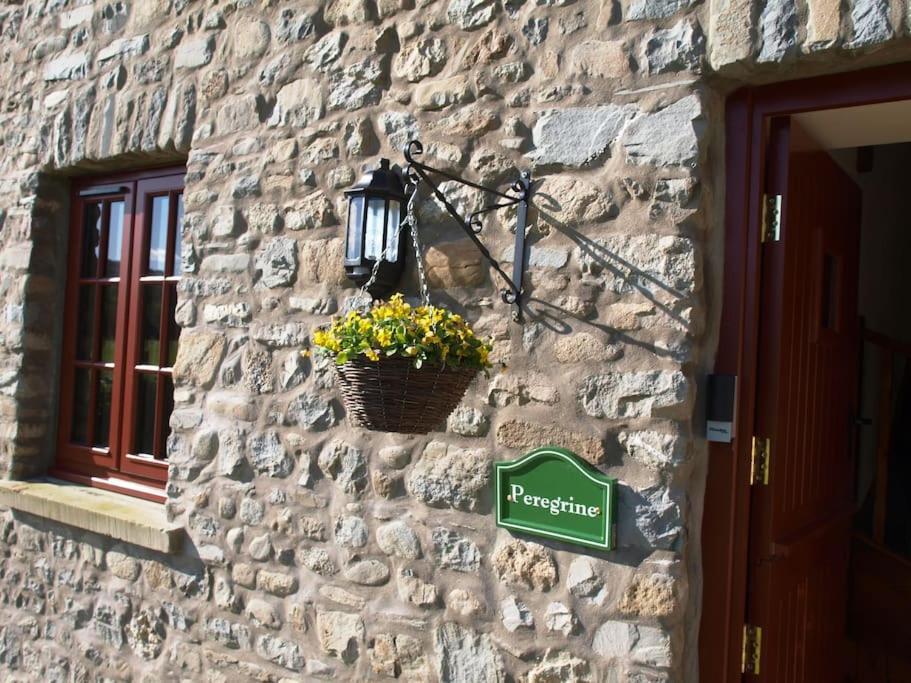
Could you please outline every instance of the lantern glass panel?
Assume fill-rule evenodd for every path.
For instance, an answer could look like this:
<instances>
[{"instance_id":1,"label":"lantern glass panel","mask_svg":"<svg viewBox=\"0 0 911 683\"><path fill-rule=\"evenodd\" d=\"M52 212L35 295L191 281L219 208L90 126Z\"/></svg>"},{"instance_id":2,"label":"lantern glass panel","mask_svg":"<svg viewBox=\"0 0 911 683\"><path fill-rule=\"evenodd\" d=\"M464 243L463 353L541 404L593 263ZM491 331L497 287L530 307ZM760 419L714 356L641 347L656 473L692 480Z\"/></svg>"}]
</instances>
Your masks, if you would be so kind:
<instances>
[{"instance_id":1,"label":"lantern glass panel","mask_svg":"<svg viewBox=\"0 0 911 683\"><path fill-rule=\"evenodd\" d=\"M347 240L346 258L352 260L361 258L362 250L363 225L364 207L364 196L355 196L350 199L348 215Z\"/></svg>"},{"instance_id":2,"label":"lantern glass panel","mask_svg":"<svg viewBox=\"0 0 911 683\"><path fill-rule=\"evenodd\" d=\"M386 203L385 199L372 197L368 199L366 236L365 240L364 257L371 260L378 260L382 256L383 248L385 221L385 209Z\"/></svg>"},{"instance_id":3,"label":"lantern glass panel","mask_svg":"<svg viewBox=\"0 0 911 683\"><path fill-rule=\"evenodd\" d=\"M401 205L399 201L393 200L389 200L388 226L386 238L386 249L387 259L394 262L398 260L398 255L400 215Z\"/></svg>"}]
</instances>

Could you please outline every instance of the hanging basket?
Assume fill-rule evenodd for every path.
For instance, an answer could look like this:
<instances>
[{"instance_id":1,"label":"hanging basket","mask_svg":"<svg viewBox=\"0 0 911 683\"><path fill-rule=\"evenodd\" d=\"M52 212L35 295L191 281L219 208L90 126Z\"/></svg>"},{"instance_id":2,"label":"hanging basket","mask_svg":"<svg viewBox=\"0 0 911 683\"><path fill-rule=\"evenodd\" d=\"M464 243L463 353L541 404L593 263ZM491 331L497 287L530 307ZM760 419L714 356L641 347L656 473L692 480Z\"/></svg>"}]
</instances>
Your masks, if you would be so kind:
<instances>
[{"instance_id":1,"label":"hanging basket","mask_svg":"<svg viewBox=\"0 0 911 683\"><path fill-rule=\"evenodd\" d=\"M357 426L376 431L416 434L423 434L440 429L448 417L461 401L469 385L479 371L474 368L457 368L435 365L425 365L419 369L415 368L411 359L399 357L387 357L374 362L360 357L335 367L338 383L350 421Z\"/></svg>"}]
</instances>

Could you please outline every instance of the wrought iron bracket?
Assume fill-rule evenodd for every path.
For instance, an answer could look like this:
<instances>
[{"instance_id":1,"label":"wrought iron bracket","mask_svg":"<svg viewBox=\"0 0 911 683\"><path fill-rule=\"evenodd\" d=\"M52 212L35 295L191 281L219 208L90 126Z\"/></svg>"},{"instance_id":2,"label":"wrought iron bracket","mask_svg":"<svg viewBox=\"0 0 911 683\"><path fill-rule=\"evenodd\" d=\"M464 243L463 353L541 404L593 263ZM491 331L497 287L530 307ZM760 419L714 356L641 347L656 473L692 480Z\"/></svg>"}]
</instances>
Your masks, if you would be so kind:
<instances>
[{"instance_id":1,"label":"wrought iron bracket","mask_svg":"<svg viewBox=\"0 0 911 683\"><path fill-rule=\"evenodd\" d=\"M518 323L522 320L523 277L525 269L525 248L528 207L531 195L531 174L527 171L520 172L518 179L505 191L490 188L420 162L415 158L423 154L423 145L417 140L410 140L404 148L404 156L407 162L405 176L409 183L408 192L414 192L419 181L425 183L506 284L505 288L501 289L501 297L503 301L513 306L512 319ZM513 258L513 270L511 278L478 237L482 231L484 214L516 205L517 220ZM496 197L495 201L471 213L467 218L461 215L440 189L434 177L456 182Z\"/></svg>"}]
</instances>

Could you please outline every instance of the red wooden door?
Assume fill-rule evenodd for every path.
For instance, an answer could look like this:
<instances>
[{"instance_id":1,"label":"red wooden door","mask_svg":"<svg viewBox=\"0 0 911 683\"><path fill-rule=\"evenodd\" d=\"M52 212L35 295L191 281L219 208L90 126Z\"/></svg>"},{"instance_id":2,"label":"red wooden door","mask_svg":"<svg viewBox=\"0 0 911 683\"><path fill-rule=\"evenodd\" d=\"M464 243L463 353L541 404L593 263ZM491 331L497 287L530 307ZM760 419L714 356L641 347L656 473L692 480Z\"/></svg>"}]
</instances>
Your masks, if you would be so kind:
<instances>
[{"instance_id":1,"label":"red wooden door","mask_svg":"<svg viewBox=\"0 0 911 683\"><path fill-rule=\"evenodd\" d=\"M760 679L780 683L824 683L841 680L840 646L844 641L851 516L853 511L854 429L859 331L857 292L861 194L851 178L792 121L786 118L771 121L767 192L782 195L780 238L763 244L759 367L758 372L756 434L770 443L768 483L752 486L748 622L762 628Z\"/></svg>"}]
</instances>

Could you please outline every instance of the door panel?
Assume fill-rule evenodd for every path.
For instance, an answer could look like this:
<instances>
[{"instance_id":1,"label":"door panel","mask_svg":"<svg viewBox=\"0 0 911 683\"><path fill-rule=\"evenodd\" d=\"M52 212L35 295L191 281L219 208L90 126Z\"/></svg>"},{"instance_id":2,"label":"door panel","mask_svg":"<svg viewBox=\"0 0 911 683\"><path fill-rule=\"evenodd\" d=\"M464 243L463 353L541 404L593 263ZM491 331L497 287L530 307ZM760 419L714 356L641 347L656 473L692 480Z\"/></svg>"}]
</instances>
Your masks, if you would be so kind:
<instances>
[{"instance_id":1,"label":"door panel","mask_svg":"<svg viewBox=\"0 0 911 683\"><path fill-rule=\"evenodd\" d=\"M857 311L857 281L860 221L860 193L853 181L788 118L771 121L767 185L770 193L783 195L780 240L763 246L761 310L756 426L757 435L772 440L768 486L753 486L751 516L749 621L763 628L762 677L782 683L838 681L841 665L836 646L844 635L853 483L854 420L859 334Z\"/></svg>"}]
</instances>

